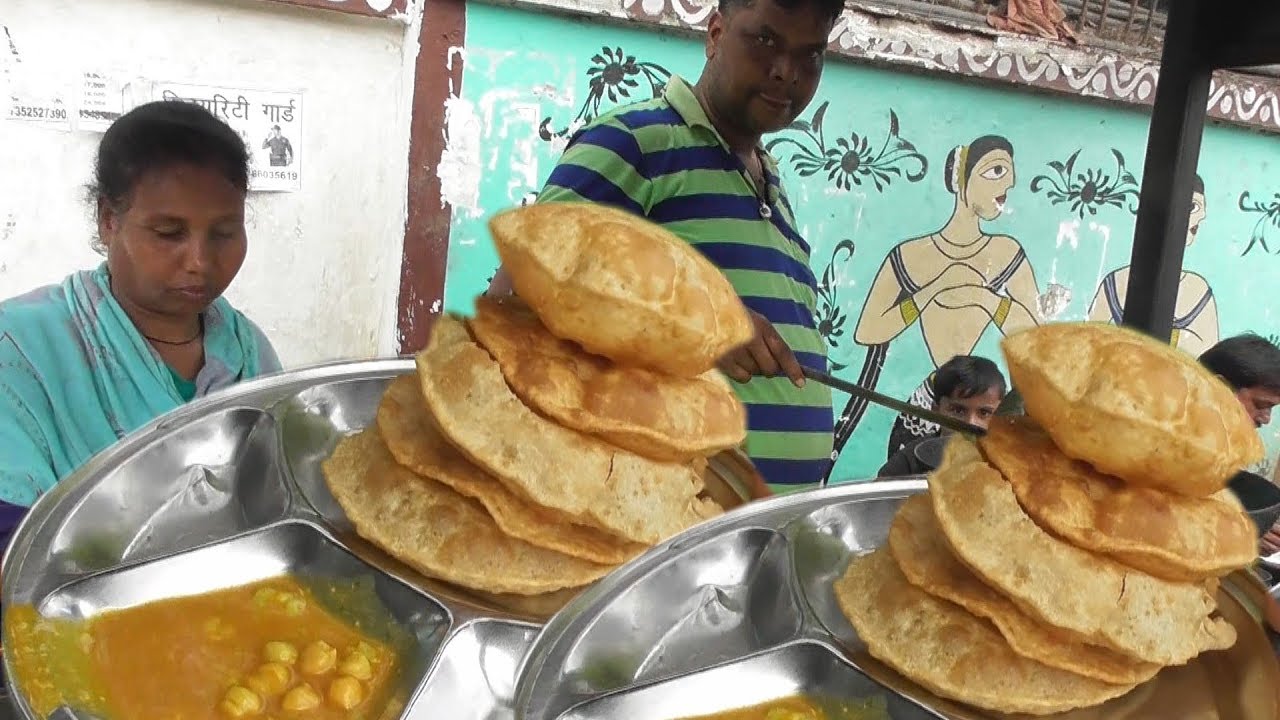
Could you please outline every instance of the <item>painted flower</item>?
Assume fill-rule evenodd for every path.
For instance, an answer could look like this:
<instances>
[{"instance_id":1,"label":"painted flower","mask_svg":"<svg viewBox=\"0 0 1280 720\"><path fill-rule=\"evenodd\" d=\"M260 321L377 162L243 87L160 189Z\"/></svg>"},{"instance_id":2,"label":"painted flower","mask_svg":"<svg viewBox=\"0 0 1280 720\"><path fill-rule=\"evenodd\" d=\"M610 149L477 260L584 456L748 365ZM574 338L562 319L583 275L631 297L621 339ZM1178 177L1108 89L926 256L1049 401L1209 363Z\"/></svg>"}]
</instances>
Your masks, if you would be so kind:
<instances>
[{"instance_id":1,"label":"painted flower","mask_svg":"<svg viewBox=\"0 0 1280 720\"><path fill-rule=\"evenodd\" d=\"M846 137L840 137L830 144L826 143L823 124L830 102L823 102L810 121L797 120L785 131L783 136L770 142L766 148L772 152L777 147L791 152L786 158L801 177L809 177L821 172L826 174L827 180L842 190L849 190L870 180L878 192L889 186L894 177L904 177L910 182L918 182L927 173L927 160L910 142L900 137L897 113L891 110L889 131L879 151L875 151L866 137L855 132Z\"/></svg>"},{"instance_id":2,"label":"painted flower","mask_svg":"<svg viewBox=\"0 0 1280 720\"><path fill-rule=\"evenodd\" d=\"M1262 251L1268 253L1272 252L1268 244L1268 236L1280 229L1280 193L1275 193L1269 201L1260 201L1252 200L1249 191L1244 191L1239 200L1239 207L1243 212L1261 215L1256 222L1248 243L1241 255L1246 255L1256 247L1260 247Z\"/></svg>"},{"instance_id":3,"label":"painted flower","mask_svg":"<svg viewBox=\"0 0 1280 720\"><path fill-rule=\"evenodd\" d=\"M1088 168L1081 172L1076 171L1075 166L1081 151L1077 149L1065 162L1053 161L1048 164L1057 177L1046 174L1035 177L1029 186L1033 193L1042 193L1055 205L1066 205L1083 220L1086 211L1090 216L1096 216L1098 211L1104 207L1128 208L1131 213L1136 213L1139 185L1133 174L1127 170L1123 155L1116 149L1111 150L1116 163L1115 173L1108 173L1099 168Z\"/></svg>"},{"instance_id":4,"label":"painted flower","mask_svg":"<svg viewBox=\"0 0 1280 720\"><path fill-rule=\"evenodd\" d=\"M588 79L588 91L586 100L575 118L560 130L554 130L552 117L543 118L539 128L539 135L545 141L565 137L575 130L589 123L601 114L601 104L606 99L612 104L633 100L633 93L642 87L642 81L648 85L649 99L661 96L671 75L667 69L655 63L640 61L633 55L626 55L621 47L610 48L606 46L591 58L591 65L586 72Z\"/></svg>"}]
</instances>

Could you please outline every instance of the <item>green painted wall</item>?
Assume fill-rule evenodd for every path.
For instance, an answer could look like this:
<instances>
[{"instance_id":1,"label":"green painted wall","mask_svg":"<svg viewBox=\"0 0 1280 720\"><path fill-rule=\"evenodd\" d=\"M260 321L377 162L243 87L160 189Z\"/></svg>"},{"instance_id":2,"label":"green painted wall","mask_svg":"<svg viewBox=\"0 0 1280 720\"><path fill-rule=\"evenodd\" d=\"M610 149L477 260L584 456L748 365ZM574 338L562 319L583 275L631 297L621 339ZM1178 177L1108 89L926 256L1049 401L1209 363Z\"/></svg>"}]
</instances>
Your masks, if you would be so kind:
<instances>
[{"instance_id":1,"label":"green painted wall","mask_svg":"<svg viewBox=\"0 0 1280 720\"><path fill-rule=\"evenodd\" d=\"M1013 147L1012 172L969 182L970 204L987 207L981 229L996 238L968 263L990 281L1020 247L1035 278L1023 271L1001 291L1048 321L1086 318L1103 277L1128 263L1148 121L1140 112L949 79L889 71L831 61L815 101L802 117L806 124L771 137L805 236L813 247L812 266L823 283L819 319L828 330L831 357L844 377L857 380L876 351L854 340L870 288L891 249L905 240L932 235L947 223L957 202L943 178L949 152L982 136L1001 136ZM695 80L704 59L699 41L471 3L468 7L466 61L461 96L451 108L450 194L455 203L446 291L446 310L470 312L472 298L486 286L497 262L484 225L488 216L538 191L562 150L564 130L620 103L652 97L670 72ZM1270 176L1280 158L1280 138L1215 126L1207 131L1199 170L1206 187L1204 216L1185 264L1212 289L1221 337L1249 330L1266 335L1280 332L1280 319L1271 317L1272 294L1280 272L1280 181ZM876 389L906 399L934 367L932 355L966 350L976 337L973 352L997 359L1000 331L976 308L948 309L939 304L885 345ZM865 411L840 457L833 478L866 478L883 463L893 413L873 406ZM907 264L920 284L942 270L932 239L907 247ZM1200 313L1195 329L1206 343L1213 341L1212 307ZM1199 305L1205 290L1190 275L1184 305ZM1008 196L1001 209L990 198L1001 191ZM837 415L848 398L837 395ZM1183 346L1195 350L1193 332Z\"/></svg>"}]
</instances>

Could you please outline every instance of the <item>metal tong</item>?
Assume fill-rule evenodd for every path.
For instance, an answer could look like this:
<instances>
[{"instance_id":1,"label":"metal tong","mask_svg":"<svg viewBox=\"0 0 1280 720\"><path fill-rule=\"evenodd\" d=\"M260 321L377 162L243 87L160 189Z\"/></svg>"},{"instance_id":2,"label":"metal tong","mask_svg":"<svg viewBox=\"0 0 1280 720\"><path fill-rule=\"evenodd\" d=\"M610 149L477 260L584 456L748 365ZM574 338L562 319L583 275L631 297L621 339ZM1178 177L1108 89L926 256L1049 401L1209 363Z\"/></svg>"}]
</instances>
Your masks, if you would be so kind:
<instances>
[{"instance_id":1,"label":"metal tong","mask_svg":"<svg viewBox=\"0 0 1280 720\"><path fill-rule=\"evenodd\" d=\"M839 379L827 373L807 367L802 367L805 377L819 383L854 396L860 397L884 407L934 423L944 428L970 436L981 436L986 434L985 429L932 410L909 404L854 383Z\"/></svg>"}]
</instances>

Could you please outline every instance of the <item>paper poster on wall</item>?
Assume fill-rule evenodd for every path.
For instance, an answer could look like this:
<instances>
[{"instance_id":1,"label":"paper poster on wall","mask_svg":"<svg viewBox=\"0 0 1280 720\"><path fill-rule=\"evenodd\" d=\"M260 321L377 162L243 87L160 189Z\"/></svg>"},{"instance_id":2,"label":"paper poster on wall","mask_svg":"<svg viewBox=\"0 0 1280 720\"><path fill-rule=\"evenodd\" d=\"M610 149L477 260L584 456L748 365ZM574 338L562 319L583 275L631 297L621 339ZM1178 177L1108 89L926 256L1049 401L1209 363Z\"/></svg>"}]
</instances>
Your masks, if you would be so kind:
<instances>
[{"instance_id":1,"label":"paper poster on wall","mask_svg":"<svg viewBox=\"0 0 1280 720\"><path fill-rule=\"evenodd\" d=\"M9 91L4 116L10 120L35 123L63 130L70 130L71 116L68 107L68 93L64 83L58 81L55 74L42 78L24 63L14 62L9 71Z\"/></svg>"},{"instance_id":2,"label":"paper poster on wall","mask_svg":"<svg viewBox=\"0 0 1280 720\"><path fill-rule=\"evenodd\" d=\"M259 90L178 83L156 82L153 89L153 100L183 100L201 105L226 122L242 136L252 155L250 189L254 191L277 192L296 192L302 188L302 94L297 92Z\"/></svg>"},{"instance_id":3,"label":"paper poster on wall","mask_svg":"<svg viewBox=\"0 0 1280 720\"><path fill-rule=\"evenodd\" d=\"M117 119L123 114L125 104L123 84L118 77L110 73L94 71L84 71L81 76L79 105L77 109L77 126L79 130L91 132L104 132Z\"/></svg>"}]
</instances>

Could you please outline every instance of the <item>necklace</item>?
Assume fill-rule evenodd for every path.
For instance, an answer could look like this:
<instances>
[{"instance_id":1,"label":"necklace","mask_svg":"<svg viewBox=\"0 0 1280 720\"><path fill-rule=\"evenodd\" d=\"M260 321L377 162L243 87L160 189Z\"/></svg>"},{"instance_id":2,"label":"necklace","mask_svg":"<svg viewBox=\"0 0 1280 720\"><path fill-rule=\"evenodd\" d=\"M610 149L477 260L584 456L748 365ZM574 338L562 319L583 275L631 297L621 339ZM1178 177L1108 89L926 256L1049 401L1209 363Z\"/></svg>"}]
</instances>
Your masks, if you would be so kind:
<instances>
[{"instance_id":1,"label":"necklace","mask_svg":"<svg viewBox=\"0 0 1280 720\"><path fill-rule=\"evenodd\" d=\"M945 256L953 260L966 260L975 256L984 250L991 240L991 236L983 234L975 241L967 245L960 245L947 238L940 230L931 237L931 238L936 249ZM977 247L971 252L964 255L953 254L948 252L938 241L939 240L951 247L960 248Z\"/></svg>"},{"instance_id":2,"label":"necklace","mask_svg":"<svg viewBox=\"0 0 1280 720\"><path fill-rule=\"evenodd\" d=\"M754 190L759 204L759 212L762 218L769 220L772 216L772 211L767 199L767 179L765 174L763 161L757 148L752 156L759 169L758 174L753 172L743 164L744 170L744 175Z\"/></svg>"},{"instance_id":3,"label":"necklace","mask_svg":"<svg viewBox=\"0 0 1280 720\"><path fill-rule=\"evenodd\" d=\"M144 338L151 342L176 347L188 345L200 338L203 334L204 330L203 323L203 318L201 318L199 326L195 334L186 340L178 341L165 340L142 333Z\"/></svg>"}]
</instances>

